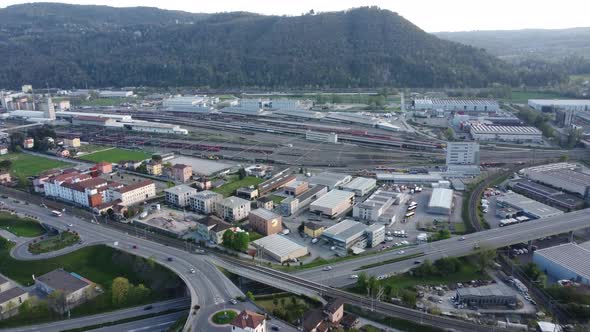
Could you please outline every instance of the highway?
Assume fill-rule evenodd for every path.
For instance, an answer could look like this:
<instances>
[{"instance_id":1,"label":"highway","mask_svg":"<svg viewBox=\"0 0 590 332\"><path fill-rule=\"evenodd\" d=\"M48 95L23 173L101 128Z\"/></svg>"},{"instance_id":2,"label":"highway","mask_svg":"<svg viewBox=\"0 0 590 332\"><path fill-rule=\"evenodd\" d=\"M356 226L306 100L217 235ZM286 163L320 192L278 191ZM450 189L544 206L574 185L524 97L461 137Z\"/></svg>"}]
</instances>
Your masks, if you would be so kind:
<instances>
[{"instance_id":1,"label":"highway","mask_svg":"<svg viewBox=\"0 0 590 332\"><path fill-rule=\"evenodd\" d=\"M187 308L187 311L180 311L174 314L187 314L191 299L184 298L154 303L151 310L144 310L146 306L140 306L106 313L87 316L48 323L26 326L1 330L4 332L56 332L88 326L109 322L117 321L128 318L143 315L161 312L166 310L180 308ZM144 320L132 322L135 324L146 324ZM164 317L164 315L158 317Z\"/></svg>"},{"instance_id":2,"label":"highway","mask_svg":"<svg viewBox=\"0 0 590 332\"><path fill-rule=\"evenodd\" d=\"M150 318L142 320L125 323L113 326L96 329L88 330L95 332L160 332L167 331L169 327L173 324L179 319L183 317L186 313L182 312L178 312Z\"/></svg>"}]
</instances>

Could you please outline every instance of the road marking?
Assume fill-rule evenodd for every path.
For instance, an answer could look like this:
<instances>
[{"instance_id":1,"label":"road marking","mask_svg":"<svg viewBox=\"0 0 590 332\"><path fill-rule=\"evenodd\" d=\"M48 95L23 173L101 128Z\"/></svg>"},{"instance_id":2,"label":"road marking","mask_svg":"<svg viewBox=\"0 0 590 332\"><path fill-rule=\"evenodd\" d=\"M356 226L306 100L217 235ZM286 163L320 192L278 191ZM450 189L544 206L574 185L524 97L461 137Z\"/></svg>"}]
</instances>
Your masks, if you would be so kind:
<instances>
[{"instance_id":1,"label":"road marking","mask_svg":"<svg viewBox=\"0 0 590 332\"><path fill-rule=\"evenodd\" d=\"M155 327L171 324L177 321L175 321L175 320L173 321L169 321L154 325L144 327L135 329L127 330L127 332L133 332L146 330L151 329Z\"/></svg>"}]
</instances>

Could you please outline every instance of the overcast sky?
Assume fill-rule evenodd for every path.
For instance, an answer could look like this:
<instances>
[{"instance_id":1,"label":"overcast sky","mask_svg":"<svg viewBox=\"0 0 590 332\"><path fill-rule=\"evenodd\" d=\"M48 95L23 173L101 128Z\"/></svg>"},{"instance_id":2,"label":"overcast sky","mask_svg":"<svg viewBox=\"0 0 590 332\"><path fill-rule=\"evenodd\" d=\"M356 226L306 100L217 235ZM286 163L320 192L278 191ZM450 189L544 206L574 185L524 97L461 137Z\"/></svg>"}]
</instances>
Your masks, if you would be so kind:
<instances>
[{"instance_id":1,"label":"overcast sky","mask_svg":"<svg viewBox=\"0 0 590 332\"><path fill-rule=\"evenodd\" d=\"M96 4L120 7L141 6L149 6L168 9L210 13L229 11L247 11L265 14L298 15L313 9L317 12L342 10L362 6L374 5L397 12L423 29L429 32L444 31L483 30L538 28L550 29L589 26L588 14L590 10L590 0L374 0L370 1L360 0L206 0L55 0L55 2L82 4ZM29 2L21 0L0 0L0 7Z\"/></svg>"}]
</instances>

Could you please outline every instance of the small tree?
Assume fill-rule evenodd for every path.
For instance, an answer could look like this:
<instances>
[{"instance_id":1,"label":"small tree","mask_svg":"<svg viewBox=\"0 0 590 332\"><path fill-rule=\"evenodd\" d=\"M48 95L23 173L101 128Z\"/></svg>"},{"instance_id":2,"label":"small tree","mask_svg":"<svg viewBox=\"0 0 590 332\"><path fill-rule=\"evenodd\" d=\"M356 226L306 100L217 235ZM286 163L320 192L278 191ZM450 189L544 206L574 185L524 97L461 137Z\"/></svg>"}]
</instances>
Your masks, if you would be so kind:
<instances>
[{"instance_id":1,"label":"small tree","mask_svg":"<svg viewBox=\"0 0 590 332\"><path fill-rule=\"evenodd\" d=\"M255 299L254 295L251 291L247 291L246 296L250 301L255 301Z\"/></svg>"},{"instance_id":2,"label":"small tree","mask_svg":"<svg viewBox=\"0 0 590 332\"><path fill-rule=\"evenodd\" d=\"M67 299L65 294L63 291L57 290L49 294L48 299L49 305L55 310L60 313L62 313L66 311L67 305Z\"/></svg>"},{"instance_id":3,"label":"small tree","mask_svg":"<svg viewBox=\"0 0 590 332\"><path fill-rule=\"evenodd\" d=\"M129 293L131 286L128 279L122 277L118 277L113 280L111 289L112 293L112 301L114 305L121 305L127 302Z\"/></svg>"},{"instance_id":4,"label":"small tree","mask_svg":"<svg viewBox=\"0 0 590 332\"><path fill-rule=\"evenodd\" d=\"M238 171L238 176L240 180L244 179L247 175L247 174L244 168L240 168Z\"/></svg>"}]
</instances>

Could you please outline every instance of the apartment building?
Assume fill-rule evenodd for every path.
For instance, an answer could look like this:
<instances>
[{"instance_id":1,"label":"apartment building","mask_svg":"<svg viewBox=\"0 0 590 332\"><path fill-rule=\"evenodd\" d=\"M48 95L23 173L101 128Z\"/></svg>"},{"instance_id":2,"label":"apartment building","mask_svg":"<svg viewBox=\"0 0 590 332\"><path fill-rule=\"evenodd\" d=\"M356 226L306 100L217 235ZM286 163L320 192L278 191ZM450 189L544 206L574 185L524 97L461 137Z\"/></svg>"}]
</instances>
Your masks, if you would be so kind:
<instances>
[{"instance_id":1,"label":"apartment building","mask_svg":"<svg viewBox=\"0 0 590 332\"><path fill-rule=\"evenodd\" d=\"M132 205L136 203L142 202L150 198L155 197L156 193L156 188L154 182L149 180L145 180L140 182L123 187L119 189L113 190L109 190L110 194L111 201L117 199L121 200L121 205L126 206Z\"/></svg>"},{"instance_id":2,"label":"apartment building","mask_svg":"<svg viewBox=\"0 0 590 332\"><path fill-rule=\"evenodd\" d=\"M206 214L210 214L215 213L216 209L216 205L223 200L223 195L207 190L196 193L189 198L189 203L192 209L192 210Z\"/></svg>"},{"instance_id":3,"label":"apartment building","mask_svg":"<svg viewBox=\"0 0 590 332\"><path fill-rule=\"evenodd\" d=\"M187 182L191 179L192 173L192 166L183 164L175 164L172 168L172 176L175 181L182 182Z\"/></svg>"},{"instance_id":4,"label":"apartment building","mask_svg":"<svg viewBox=\"0 0 590 332\"><path fill-rule=\"evenodd\" d=\"M190 205L190 197L197 193L196 189L186 185L179 185L165 190L164 189L166 202L175 206L182 207L186 207Z\"/></svg>"},{"instance_id":5,"label":"apartment building","mask_svg":"<svg viewBox=\"0 0 590 332\"><path fill-rule=\"evenodd\" d=\"M224 219L229 222L235 222L240 221L247 218L250 212L250 201L238 197L232 196L219 201L216 205L216 213L219 217Z\"/></svg>"}]
</instances>

